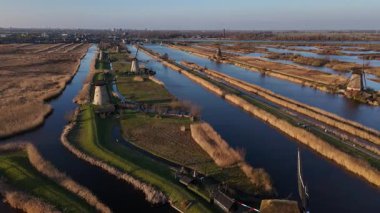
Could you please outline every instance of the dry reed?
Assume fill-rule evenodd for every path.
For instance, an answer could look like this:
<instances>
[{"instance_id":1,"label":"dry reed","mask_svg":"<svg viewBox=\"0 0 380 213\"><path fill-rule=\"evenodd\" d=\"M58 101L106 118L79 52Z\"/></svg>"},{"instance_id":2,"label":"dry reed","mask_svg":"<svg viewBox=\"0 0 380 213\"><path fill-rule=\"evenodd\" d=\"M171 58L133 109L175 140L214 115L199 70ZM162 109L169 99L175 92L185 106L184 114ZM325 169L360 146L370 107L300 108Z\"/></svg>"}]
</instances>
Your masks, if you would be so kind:
<instances>
[{"instance_id":1,"label":"dry reed","mask_svg":"<svg viewBox=\"0 0 380 213\"><path fill-rule=\"evenodd\" d=\"M204 72L211 76L222 79L222 80L245 90L256 94L270 101L279 105L293 110L300 113L314 118L315 119L344 131L370 141L376 144L380 144L380 132L371 128L365 126L356 122L346 119L332 113L323 110L291 99L277 94L271 91L252 84L246 82L212 70L205 70Z\"/></svg>"},{"instance_id":2,"label":"dry reed","mask_svg":"<svg viewBox=\"0 0 380 213\"><path fill-rule=\"evenodd\" d=\"M66 175L58 170L49 162L44 159L34 145L28 143L20 142L8 143L0 145L0 151L12 151L25 150L27 154L29 161L34 168L42 174L46 176L69 191L75 194L83 199L89 204L94 207L100 212L105 213L110 213L111 211L107 206L100 201L98 199L95 195L93 195L91 191L84 187L78 184Z\"/></svg>"},{"instance_id":3,"label":"dry reed","mask_svg":"<svg viewBox=\"0 0 380 213\"><path fill-rule=\"evenodd\" d=\"M30 195L24 192L16 190L12 187L7 184L6 184L4 180L0 180L0 194L4 197L4 201L8 203L12 208L19 209L27 213L61 213L55 207L47 203L36 197Z\"/></svg>"},{"instance_id":4,"label":"dry reed","mask_svg":"<svg viewBox=\"0 0 380 213\"><path fill-rule=\"evenodd\" d=\"M255 187L261 191L266 192L270 192L273 190L269 175L262 169L255 169L244 161L244 152L231 148L226 141L221 138L221 137L208 123L202 122L202 123L191 124L191 134L193 138L202 149L206 151L215 162L218 166L225 167L231 166L237 164L250 181Z\"/></svg>"},{"instance_id":5,"label":"dry reed","mask_svg":"<svg viewBox=\"0 0 380 213\"><path fill-rule=\"evenodd\" d=\"M47 46L45 45L30 45L30 49L23 47L19 51L9 54L0 54L0 82L0 137L6 137L34 128L43 123L44 119L51 111L51 107L43 102L60 94L76 72L80 64L80 60L85 54L88 48L87 44L66 53L59 52L48 53L47 49L59 49L54 45Z\"/></svg>"}]
</instances>

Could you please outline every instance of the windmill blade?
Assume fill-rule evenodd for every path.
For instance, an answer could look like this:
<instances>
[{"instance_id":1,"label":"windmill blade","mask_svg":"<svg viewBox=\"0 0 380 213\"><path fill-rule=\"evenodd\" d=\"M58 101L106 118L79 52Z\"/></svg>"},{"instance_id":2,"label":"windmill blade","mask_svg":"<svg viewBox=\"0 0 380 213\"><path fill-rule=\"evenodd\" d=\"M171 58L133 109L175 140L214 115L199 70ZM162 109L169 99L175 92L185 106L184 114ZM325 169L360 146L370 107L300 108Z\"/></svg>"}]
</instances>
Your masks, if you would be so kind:
<instances>
[{"instance_id":1,"label":"windmill blade","mask_svg":"<svg viewBox=\"0 0 380 213\"><path fill-rule=\"evenodd\" d=\"M136 59L137 57L137 55L139 50L139 46L137 46L137 50L135 56Z\"/></svg>"}]
</instances>

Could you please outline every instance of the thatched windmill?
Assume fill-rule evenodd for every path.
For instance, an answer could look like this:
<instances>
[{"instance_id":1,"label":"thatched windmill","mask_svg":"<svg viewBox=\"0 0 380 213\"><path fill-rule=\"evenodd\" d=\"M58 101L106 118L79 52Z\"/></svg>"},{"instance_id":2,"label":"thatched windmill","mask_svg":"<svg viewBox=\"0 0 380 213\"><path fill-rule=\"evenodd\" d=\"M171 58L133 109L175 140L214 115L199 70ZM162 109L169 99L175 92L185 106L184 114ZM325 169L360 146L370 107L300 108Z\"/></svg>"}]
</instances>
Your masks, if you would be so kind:
<instances>
[{"instance_id":1,"label":"thatched windmill","mask_svg":"<svg viewBox=\"0 0 380 213\"><path fill-rule=\"evenodd\" d=\"M137 58L138 50L139 52L139 47L137 47L137 50L135 56L132 60L132 62L130 71L133 72L138 73L140 69L139 66L139 62Z\"/></svg>"},{"instance_id":2,"label":"thatched windmill","mask_svg":"<svg viewBox=\"0 0 380 213\"><path fill-rule=\"evenodd\" d=\"M366 75L364 69L364 61L363 59L363 64L361 69L357 69L352 71L352 74L347 85L347 91L356 92L364 91L366 88Z\"/></svg>"}]
</instances>

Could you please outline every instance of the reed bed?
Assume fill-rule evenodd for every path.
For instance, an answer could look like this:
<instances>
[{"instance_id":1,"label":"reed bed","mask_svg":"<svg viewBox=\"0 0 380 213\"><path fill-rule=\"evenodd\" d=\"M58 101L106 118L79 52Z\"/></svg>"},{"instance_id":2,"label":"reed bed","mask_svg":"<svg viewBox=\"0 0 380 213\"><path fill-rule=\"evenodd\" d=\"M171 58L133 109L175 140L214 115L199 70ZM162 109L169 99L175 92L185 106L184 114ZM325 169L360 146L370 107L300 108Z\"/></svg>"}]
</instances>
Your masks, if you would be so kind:
<instances>
[{"instance_id":1,"label":"reed bed","mask_svg":"<svg viewBox=\"0 0 380 213\"><path fill-rule=\"evenodd\" d=\"M78 94L74 99L74 102L78 104L85 104L90 102L91 101L90 94L91 84L93 80L95 74L97 73L95 65L96 65L97 53L96 53L93 58L91 62L89 72L84 82L83 81L83 86L79 93Z\"/></svg>"},{"instance_id":2,"label":"reed bed","mask_svg":"<svg viewBox=\"0 0 380 213\"><path fill-rule=\"evenodd\" d=\"M218 166L223 167L228 167L237 164L243 172L249 179L254 186L261 191L269 193L273 190L272 184L269 175L262 169L255 169L247 163L245 162L244 157L245 154L244 151L231 148L228 144L208 123L203 122L201 123L191 124L191 134L193 138L203 150L205 150L215 162Z\"/></svg>"},{"instance_id":3,"label":"reed bed","mask_svg":"<svg viewBox=\"0 0 380 213\"><path fill-rule=\"evenodd\" d=\"M44 119L52 110L50 106L43 102L57 96L62 92L66 85L72 78L75 74L80 64L80 60L85 54L90 45L83 45L74 50L64 53L60 52L48 53L46 45L29 45L27 49L23 47L11 54L0 54L0 61L4 62L0 64L0 138L10 136L34 128L43 123ZM3 45L0 45L1 50ZM54 49L62 47L60 46Z\"/></svg>"},{"instance_id":4,"label":"reed bed","mask_svg":"<svg viewBox=\"0 0 380 213\"><path fill-rule=\"evenodd\" d=\"M39 152L35 146L29 143L21 142L17 142L15 143L8 143L0 145L0 151L4 152L5 151L18 151L25 150L27 154L29 161L34 168L42 174L46 176L61 186L79 197L83 199L89 204L94 207L100 212L105 213L110 213L111 211L108 207L99 200L96 196L92 194L92 192L83 186L78 184L69 177L57 169L49 162L44 159Z\"/></svg>"},{"instance_id":5,"label":"reed bed","mask_svg":"<svg viewBox=\"0 0 380 213\"><path fill-rule=\"evenodd\" d=\"M99 212L106 213L111 213L111 209L104 204L88 189L78 184L66 175L58 170L48 161L44 160L36 148L32 145L28 143L26 149L30 163L41 173L53 180L60 185L83 199L92 206L94 206Z\"/></svg>"},{"instance_id":6,"label":"reed bed","mask_svg":"<svg viewBox=\"0 0 380 213\"><path fill-rule=\"evenodd\" d=\"M248 112L282 131L291 137L308 146L325 157L335 162L350 171L362 177L371 183L380 188L380 172L371 166L367 163L359 159L353 157L341 151L309 132L302 128L297 127L292 125L286 121L278 118L271 114L259 108L254 106L248 102L241 98L235 95L229 94L225 95L225 99L241 107Z\"/></svg>"},{"instance_id":7,"label":"reed bed","mask_svg":"<svg viewBox=\"0 0 380 213\"><path fill-rule=\"evenodd\" d=\"M21 210L24 212L29 213L59 213L62 211L59 211L53 206L47 203L36 197L29 195L29 194L15 189L9 185L3 180L0 180L0 194L4 197L4 201L6 202L13 208Z\"/></svg>"},{"instance_id":8,"label":"reed bed","mask_svg":"<svg viewBox=\"0 0 380 213\"><path fill-rule=\"evenodd\" d=\"M250 92L254 93L270 101L279 105L293 110L300 113L311 117L329 125L372 142L376 144L380 145L380 132L371 128L365 126L356 122L346 119L332 113L323 110L285 97L277 94L269 90L260 87L229 76L212 70L205 70L204 72L211 76L219 78L233 85L243 89Z\"/></svg>"}]
</instances>

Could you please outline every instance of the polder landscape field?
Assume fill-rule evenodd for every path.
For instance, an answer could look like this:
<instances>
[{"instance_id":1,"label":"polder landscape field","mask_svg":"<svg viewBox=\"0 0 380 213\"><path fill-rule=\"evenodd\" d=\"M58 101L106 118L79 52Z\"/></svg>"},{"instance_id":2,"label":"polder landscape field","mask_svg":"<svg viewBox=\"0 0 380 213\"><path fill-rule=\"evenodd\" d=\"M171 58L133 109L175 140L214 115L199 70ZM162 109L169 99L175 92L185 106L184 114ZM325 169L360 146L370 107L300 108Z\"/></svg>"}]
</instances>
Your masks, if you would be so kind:
<instances>
[{"instance_id":1,"label":"polder landscape field","mask_svg":"<svg viewBox=\"0 0 380 213\"><path fill-rule=\"evenodd\" d=\"M380 40L380 34L375 31L242 31L153 30L24 29L0 28L0 199L0 212L25 212L30 213L55 212L187 212L191 213L220 212L304 213L309 212L376 212L380 207Z\"/></svg>"},{"instance_id":2,"label":"polder landscape field","mask_svg":"<svg viewBox=\"0 0 380 213\"><path fill-rule=\"evenodd\" d=\"M376 54L356 55L355 51L377 51L377 45L344 47L320 44L304 45L289 43L266 42L250 44L229 41L187 42L167 41L163 42L119 41L103 40L97 44L79 43L30 44L0 44L2 62L0 66L2 108L1 137L5 140L0 146L0 193L5 202L0 207L3 211L44 212L123 212L128 208L146 210L190 212L303 212L307 209L319 209L312 202L333 205L314 189L321 184L322 174L314 178L309 175L310 168L302 165L299 150L298 157L284 157L279 150L275 151L280 158L288 160L293 169L278 170L281 164L278 160L265 160L277 146L281 146L280 141L285 141L293 151L298 149L307 154L306 166L311 155L316 156L318 164L334 165L334 175L342 171L351 175L339 176L345 181L355 180L358 185L371 188L376 195L380 182L380 135L376 122L362 117L376 112L378 67ZM366 90L356 93L364 99L356 99L345 94L352 69L359 69L362 58L372 62L364 66L368 83ZM303 98L318 91L315 101L334 96L330 101L342 111L346 107L337 103L337 98L365 108L358 117L353 118ZM114 189L90 184L97 177L74 172L80 168L86 171L90 168L116 182L117 187L129 186L129 191L117 192L125 201L111 197ZM298 89L301 98L289 94L287 90L278 90L274 85ZM262 130L245 132L244 128L261 125ZM247 137L253 146L238 142ZM132 200L139 205L126 204L126 200ZM67 160L57 158L62 153ZM348 55L353 62L344 61ZM275 51L289 51L292 53L279 53ZM330 55L333 59L328 59L323 55ZM232 131L238 134L231 138ZM303 183L305 174L307 186ZM293 187L285 190L287 184Z\"/></svg>"}]
</instances>

